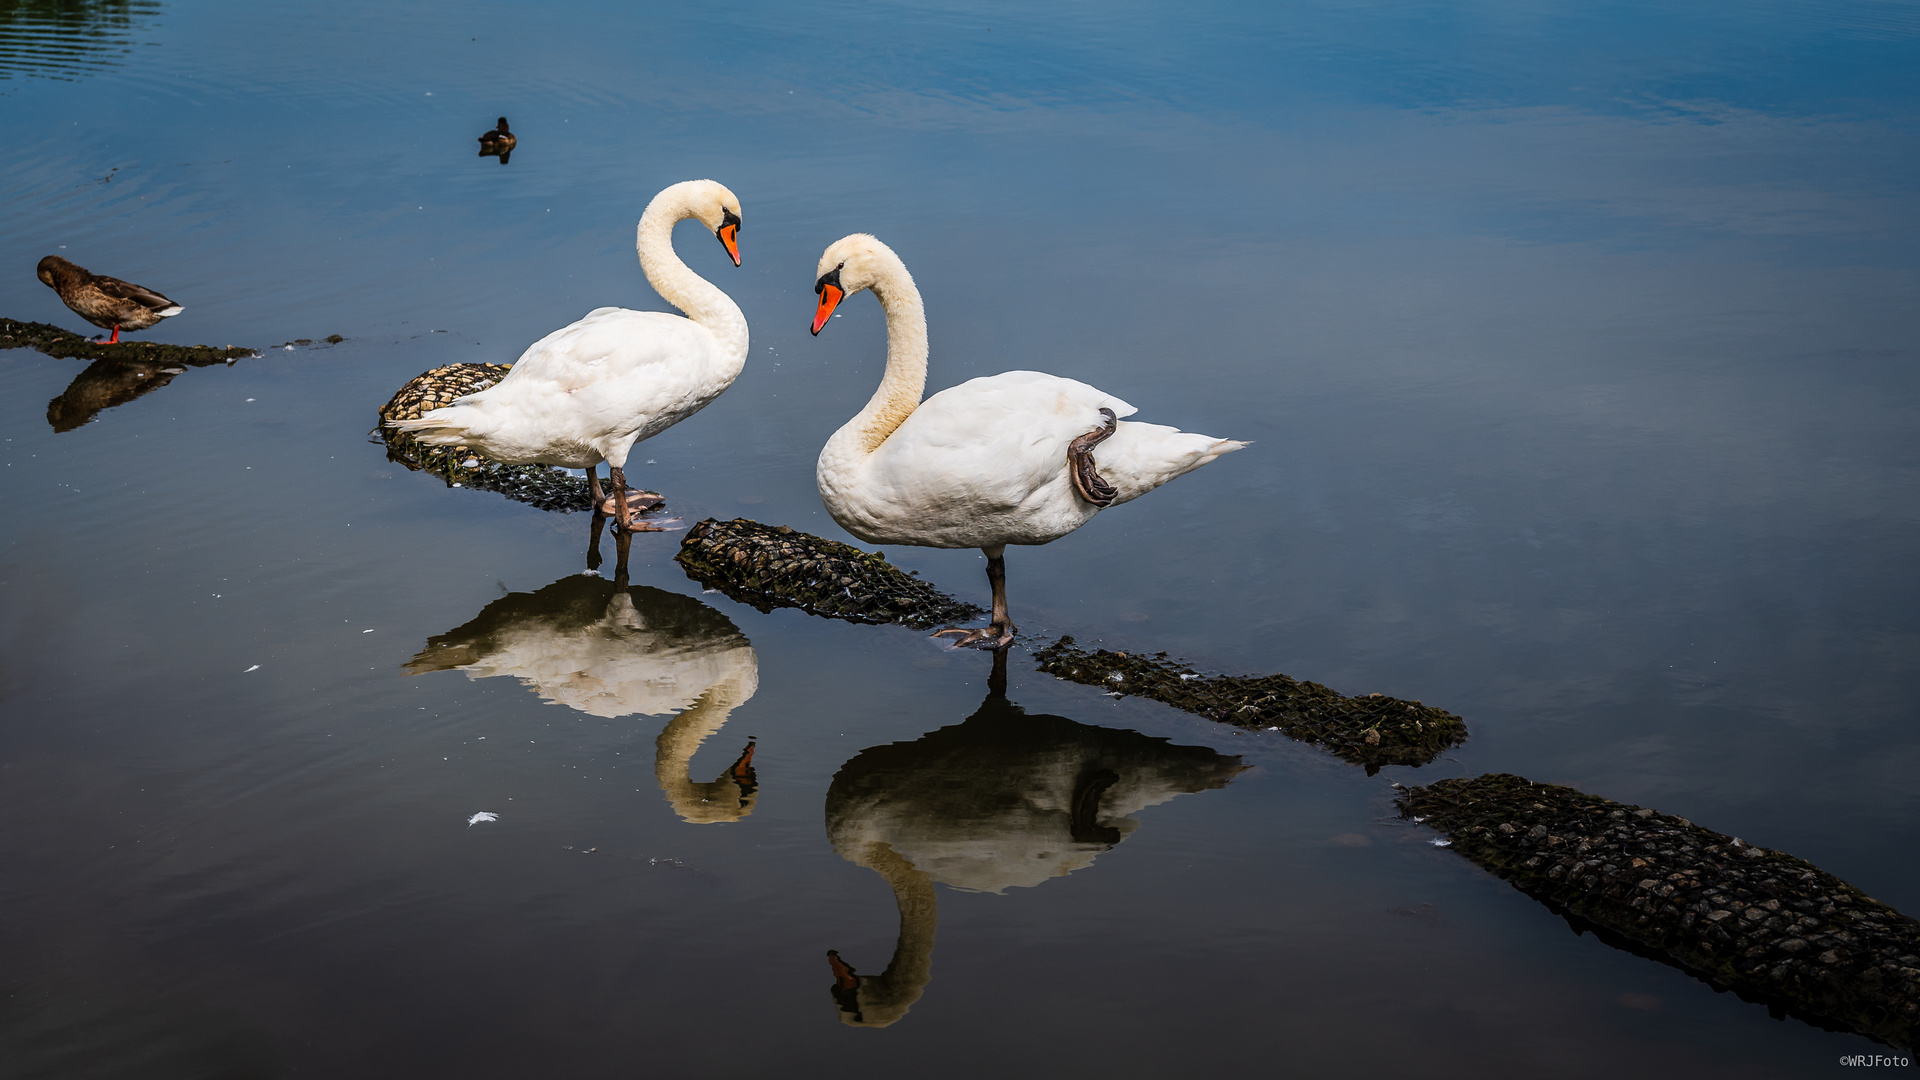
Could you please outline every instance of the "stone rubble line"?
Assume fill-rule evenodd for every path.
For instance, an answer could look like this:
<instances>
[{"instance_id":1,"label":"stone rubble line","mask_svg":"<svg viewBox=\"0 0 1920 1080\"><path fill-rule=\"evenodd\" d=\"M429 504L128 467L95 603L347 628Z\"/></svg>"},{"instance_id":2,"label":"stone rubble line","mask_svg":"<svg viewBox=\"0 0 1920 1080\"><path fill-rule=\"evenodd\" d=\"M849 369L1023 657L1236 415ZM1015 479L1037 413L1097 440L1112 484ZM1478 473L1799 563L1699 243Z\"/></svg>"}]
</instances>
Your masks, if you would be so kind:
<instances>
[{"instance_id":1,"label":"stone rubble line","mask_svg":"<svg viewBox=\"0 0 1920 1080\"><path fill-rule=\"evenodd\" d=\"M0 349L32 348L55 358L74 358L92 361L105 359L203 366L260 356L251 348L170 345L156 342L125 340L111 345L94 342L89 338L49 324L0 318Z\"/></svg>"},{"instance_id":2,"label":"stone rubble line","mask_svg":"<svg viewBox=\"0 0 1920 1080\"><path fill-rule=\"evenodd\" d=\"M1803 860L1694 825L1685 819L1508 774L1490 774L1401 789L1397 801L1403 816L1447 834L1454 850L1570 918L1624 939L1623 947L1674 964L1721 989L1776 1007L1822 1027L1855 1032L1909 1050L1920 1040L1920 923Z\"/></svg>"}]
</instances>

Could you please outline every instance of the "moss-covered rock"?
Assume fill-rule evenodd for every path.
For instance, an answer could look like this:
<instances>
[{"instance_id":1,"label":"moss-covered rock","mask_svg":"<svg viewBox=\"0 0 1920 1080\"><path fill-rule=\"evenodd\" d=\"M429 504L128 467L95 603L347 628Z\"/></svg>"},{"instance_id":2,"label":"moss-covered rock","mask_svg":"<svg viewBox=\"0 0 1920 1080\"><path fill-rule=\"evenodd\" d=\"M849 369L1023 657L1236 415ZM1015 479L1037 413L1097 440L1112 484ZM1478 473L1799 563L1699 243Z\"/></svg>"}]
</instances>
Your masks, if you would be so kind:
<instances>
[{"instance_id":1,"label":"moss-covered rock","mask_svg":"<svg viewBox=\"0 0 1920 1080\"><path fill-rule=\"evenodd\" d=\"M1447 834L1453 849L1612 943L1678 966L1717 986L1789 1011L1819 1025L1853 1031L1911 1050L1920 1036L1920 923L1803 860L1700 827L1681 818L1505 773L1404 788L1398 799L1403 815Z\"/></svg>"},{"instance_id":2,"label":"moss-covered rock","mask_svg":"<svg viewBox=\"0 0 1920 1080\"><path fill-rule=\"evenodd\" d=\"M1467 739L1467 728L1459 716L1420 703L1377 694L1351 698L1319 684L1295 680L1283 674L1260 676L1209 676L1167 658L1165 652L1149 656L1078 647L1070 636L1035 651L1041 670L1062 679L1100 687L1114 693L1150 698L1205 718L1253 730L1275 730L1366 767L1370 775L1384 765L1421 766Z\"/></svg>"},{"instance_id":3,"label":"moss-covered rock","mask_svg":"<svg viewBox=\"0 0 1920 1080\"><path fill-rule=\"evenodd\" d=\"M164 365L205 366L259 356L250 348L175 345L146 341L123 340L114 344L99 344L86 337L49 324L0 318L0 349L32 348L56 358L135 361Z\"/></svg>"},{"instance_id":4,"label":"moss-covered rock","mask_svg":"<svg viewBox=\"0 0 1920 1080\"><path fill-rule=\"evenodd\" d=\"M781 526L776 527L741 518L728 521L705 519L690 529L676 558L691 578L764 612L780 607L797 607L812 614L869 623L897 623L922 629L970 620L983 614L982 609L959 601L889 564L883 555Z\"/></svg>"}]
</instances>

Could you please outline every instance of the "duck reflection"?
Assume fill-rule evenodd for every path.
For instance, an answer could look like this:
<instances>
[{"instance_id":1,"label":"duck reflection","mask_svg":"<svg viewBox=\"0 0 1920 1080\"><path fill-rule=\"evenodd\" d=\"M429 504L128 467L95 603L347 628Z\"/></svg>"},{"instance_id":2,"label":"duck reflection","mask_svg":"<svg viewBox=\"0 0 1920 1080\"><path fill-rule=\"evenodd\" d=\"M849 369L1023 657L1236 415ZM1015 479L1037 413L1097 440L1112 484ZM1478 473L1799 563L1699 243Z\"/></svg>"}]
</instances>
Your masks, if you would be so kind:
<instances>
[{"instance_id":1,"label":"duck reflection","mask_svg":"<svg viewBox=\"0 0 1920 1080\"><path fill-rule=\"evenodd\" d=\"M513 676L548 702L599 717L676 714L656 739L655 777L672 809L686 821L702 824L737 820L751 813L757 790L753 741L717 779L708 783L693 782L686 771L695 753L757 689L757 655L746 637L724 615L696 599L644 586L629 586L623 573L610 580L585 574L570 576L532 593L511 593L490 604L470 622L436 637L403 667L408 674L458 669L474 679Z\"/></svg>"},{"instance_id":2,"label":"duck reflection","mask_svg":"<svg viewBox=\"0 0 1920 1080\"><path fill-rule=\"evenodd\" d=\"M56 432L67 432L88 423L101 411L120 405L165 386L188 369L184 365L149 361L102 359L94 362L79 374L59 396L48 402L47 420Z\"/></svg>"},{"instance_id":3,"label":"duck reflection","mask_svg":"<svg viewBox=\"0 0 1920 1080\"><path fill-rule=\"evenodd\" d=\"M929 984L938 909L933 884L998 894L1011 887L1031 887L1084 868L1139 827L1132 814L1184 794L1223 787L1245 768L1238 758L1125 730L1086 725L1055 715L1030 715L1006 699L1005 650L996 653L987 699L967 721L929 733L913 742L867 748L837 772L826 799L827 831L836 853L881 875L893 890L901 920L894 954L880 976L861 976L833 950L828 954L841 1021L852 1026L886 1027L904 1016Z\"/></svg>"}]
</instances>

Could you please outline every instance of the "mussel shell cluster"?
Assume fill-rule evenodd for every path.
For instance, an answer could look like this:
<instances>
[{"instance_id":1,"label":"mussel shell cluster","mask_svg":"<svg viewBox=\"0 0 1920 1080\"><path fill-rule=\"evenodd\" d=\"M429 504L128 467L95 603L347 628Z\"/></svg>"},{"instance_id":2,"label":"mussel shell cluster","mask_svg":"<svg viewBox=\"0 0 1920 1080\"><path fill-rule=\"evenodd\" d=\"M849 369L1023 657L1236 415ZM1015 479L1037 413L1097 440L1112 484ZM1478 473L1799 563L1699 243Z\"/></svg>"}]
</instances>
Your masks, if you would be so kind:
<instances>
[{"instance_id":1,"label":"mussel shell cluster","mask_svg":"<svg viewBox=\"0 0 1920 1080\"><path fill-rule=\"evenodd\" d=\"M957 600L889 564L883 555L781 526L773 527L740 517L731 521L705 519L688 531L676 559L692 579L766 613L777 607L796 607L816 615L867 623L896 623L922 629L976 618L983 610Z\"/></svg>"},{"instance_id":2,"label":"mussel shell cluster","mask_svg":"<svg viewBox=\"0 0 1920 1080\"><path fill-rule=\"evenodd\" d=\"M1070 636L1034 652L1041 670L1062 679L1103 688L1114 693L1150 698L1205 718L1252 730L1276 730L1376 772L1383 765L1423 765L1468 738L1464 721L1456 715L1419 703L1377 694L1350 698L1317 683L1295 680L1283 674L1260 676L1206 676L1159 653L1151 656L1079 648Z\"/></svg>"},{"instance_id":3,"label":"mussel shell cluster","mask_svg":"<svg viewBox=\"0 0 1920 1080\"><path fill-rule=\"evenodd\" d=\"M1448 834L1454 850L1567 915L1581 929L1598 928L1615 945L1665 960L1745 997L1776 1003L1820 1026L1838 1026L1909 1049L1920 1039L1920 924L1806 861L1694 825L1681 818L1508 774L1491 774L1405 789L1398 798L1402 814Z\"/></svg>"},{"instance_id":4,"label":"mussel shell cluster","mask_svg":"<svg viewBox=\"0 0 1920 1080\"><path fill-rule=\"evenodd\" d=\"M561 512L592 510L589 488L585 478L545 465L508 465L493 461L464 446L448 447L426 445L411 434L385 427L385 420L412 419L497 383L512 366L501 364L453 364L430 370L407 382L379 411L381 423L374 432L386 445L388 458L410 469L439 476L449 485L494 492L543 510Z\"/></svg>"}]
</instances>

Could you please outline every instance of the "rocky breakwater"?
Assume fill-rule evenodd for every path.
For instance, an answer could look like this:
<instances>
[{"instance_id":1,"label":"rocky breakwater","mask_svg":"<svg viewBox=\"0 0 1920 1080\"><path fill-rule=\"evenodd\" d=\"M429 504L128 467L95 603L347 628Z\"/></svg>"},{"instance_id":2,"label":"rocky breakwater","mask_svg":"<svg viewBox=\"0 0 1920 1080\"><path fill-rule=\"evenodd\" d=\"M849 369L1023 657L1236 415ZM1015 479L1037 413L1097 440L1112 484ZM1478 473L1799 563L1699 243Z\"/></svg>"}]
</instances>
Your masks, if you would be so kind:
<instances>
[{"instance_id":1,"label":"rocky breakwater","mask_svg":"<svg viewBox=\"0 0 1920 1080\"><path fill-rule=\"evenodd\" d=\"M739 517L730 521L704 519L689 530L675 559L692 579L766 613L777 607L796 607L815 615L867 623L896 623L920 629L967 621L983 614L981 608L961 602L888 563L884 555L782 526L771 526Z\"/></svg>"},{"instance_id":2,"label":"rocky breakwater","mask_svg":"<svg viewBox=\"0 0 1920 1080\"><path fill-rule=\"evenodd\" d=\"M1404 788L1397 799L1403 815L1445 833L1456 851L1569 917L1577 929L1597 929L1606 940L1673 964L1744 998L1767 1003L1821 1026L1859 1033L1910 1050L1920 1041L1920 923L1803 860L1700 827L1681 818L1505 773Z\"/></svg>"},{"instance_id":3,"label":"rocky breakwater","mask_svg":"<svg viewBox=\"0 0 1920 1080\"><path fill-rule=\"evenodd\" d=\"M1316 683L1296 680L1283 674L1259 676L1208 676L1158 653L1152 656L1077 647L1072 637L1066 637L1035 652L1041 670L1062 679L1103 688L1113 693L1146 697L1205 718L1251 730L1280 732L1365 767L1370 775L1385 765L1423 765L1467 739L1467 729L1461 717L1421 703L1378 694L1349 697Z\"/></svg>"},{"instance_id":4,"label":"rocky breakwater","mask_svg":"<svg viewBox=\"0 0 1920 1080\"><path fill-rule=\"evenodd\" d=\"M259 356L253 349L240 347L184 346L145 341L124 340L114 344L104 344L49 324L0 318L0 349L32 348L55 358L143 362L162 365L205 366Z\"/></svg>"}]
</instances>

